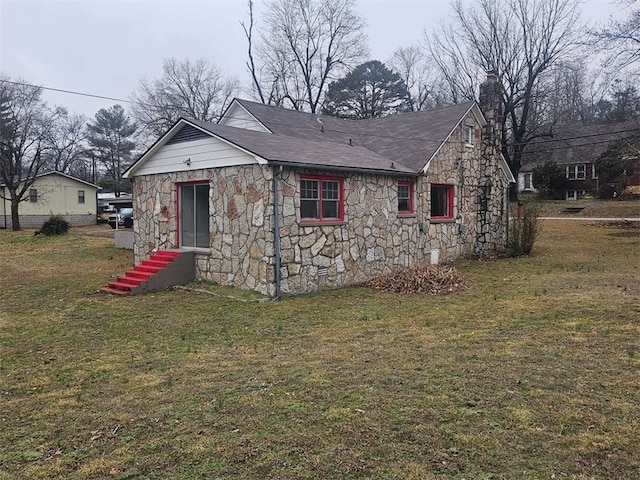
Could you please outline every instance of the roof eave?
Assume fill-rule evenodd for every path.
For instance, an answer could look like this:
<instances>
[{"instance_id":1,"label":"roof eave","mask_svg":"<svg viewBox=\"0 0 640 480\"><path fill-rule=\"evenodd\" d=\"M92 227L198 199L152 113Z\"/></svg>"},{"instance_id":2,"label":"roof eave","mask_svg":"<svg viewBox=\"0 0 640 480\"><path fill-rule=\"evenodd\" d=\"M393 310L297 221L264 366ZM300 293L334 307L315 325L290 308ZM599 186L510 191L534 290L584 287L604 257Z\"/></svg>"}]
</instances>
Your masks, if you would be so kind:
<instances>
[{"instance_id":1,"label":"roof eave","mask_svg":"<svg viewBox=\"0 0 640 480\"><path fill-rule=\"evenodd\" d=\"M271 160L267 162L272 165L296 168L301 168L326 171L340 171L370 174L386 175L393 176L404 176L417 177L421 174L417 172L367 168L317 164L311 164L299 162L294 162L278 160Z\"/></svg>"},{"instance_id":2,"label":"roof eave","mask_svg":"<svg viewBox=\"0 0 640 480\"><path fill-rule=\"evenodd\" d=\"M183 126L186 121L184 118L179 118L169 130L157 140L131 165L122 173L122 178L131 178L137 169L151 156L160 148L165 145L168 140Z\"/></svg>"},{"instance_id":3,"label":"roof eave","mask_svg":"<svg viewBox=\"0 0 640 480\"><path fill-rule=\"evenodd\" d=\"M236 105L240 107L258 123L269 133L275 133L268 127L259 119L247 108L242 104L242 100L235 97L229 106L222 115L217 123L222 125L226 125L220 123L220 120L223 120L228 112Z\"/></svg>"},{"instance_id":4,"label":"roof eave","mask_svg":"<svg viewBox=\"0 0 640 480\"><path fill-rule=\"evenodd\" d=\"M432 159L436 157L444 145L448 141L464 119L470 112L474 114L474 116L482 128L486 126L487 122L478 105L476 102L473 102L465 112L460 117L448 134L428 160L420 171L422 173L426 173L428 169L430 163Z\"/></svg>"}]
</instances>

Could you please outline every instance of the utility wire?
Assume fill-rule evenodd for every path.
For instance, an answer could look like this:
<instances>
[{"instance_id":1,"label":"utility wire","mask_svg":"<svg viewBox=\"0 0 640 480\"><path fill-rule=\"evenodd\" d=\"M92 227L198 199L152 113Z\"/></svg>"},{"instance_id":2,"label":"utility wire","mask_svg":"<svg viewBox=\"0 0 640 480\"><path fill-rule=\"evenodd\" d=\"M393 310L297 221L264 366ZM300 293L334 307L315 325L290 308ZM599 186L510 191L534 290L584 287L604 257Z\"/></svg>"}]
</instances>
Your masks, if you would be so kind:
<instances>
[{"instance_id":1,"label":"utility wire","mask_svg":"<svg viewBox=\"0 0 640 480\"><path fill-rule=\"evenodd\" d=\"M509 146L525 145L528 147L534 147L537 145L551 143L557 143L570 140L578 140L588 138L604 136L615 136L621 134L634 132L640 134L640 127L635 128L606 132L573 136L574 137L560 137L524 143L517 143L509 144ZM146 106L153 106L141 102L75 91L42 86L38 86L27 83L0 79L1 82L21 86L25 86L74 95L108 100L133 104L138 104ZM330 128L323 128L323 131L327 133L335 133L364 136L378 138L386 138L398 140L404 140L423 141L423 139L412 137L402 137L336 129ZM618 138L592 142L581 143L580 145L572 145L558 146L548 149L538 149L534 151L524 153L538 153L563 149L588 146L627 140L634 139L633 135L628 137ZM268 121L269 124L295 128L306 128L299 125L273 121Z\"/></svg>"},{"instance_id":2,"label":"utility wire","mask_svg":"<svg viewBox=\"0 0 640 480\"><path fill-rule=\"evenodd\" d=\"M50 87L38 86L22 82L11 81L2 79L0 79L4 83L22 86L26 86L35 88L39 88L43 90L53 91L75 95L95 98L129 103L139 103L130 100L118 99L118 98L86 93L68 90L61 89Z\"/></svg>"}]
</instances>

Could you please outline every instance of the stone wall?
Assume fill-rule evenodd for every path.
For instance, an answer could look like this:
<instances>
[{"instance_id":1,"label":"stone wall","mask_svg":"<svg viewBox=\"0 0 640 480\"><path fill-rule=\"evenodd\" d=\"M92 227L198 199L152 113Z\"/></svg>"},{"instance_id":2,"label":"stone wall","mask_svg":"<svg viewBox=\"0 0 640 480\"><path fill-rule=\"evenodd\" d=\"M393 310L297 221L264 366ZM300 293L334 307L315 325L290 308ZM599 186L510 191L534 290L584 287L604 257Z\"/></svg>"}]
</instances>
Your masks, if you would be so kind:
<instances>
[{"instance_id":1,"label":"stone wall","mask_svg":"<svg viewBox=\"0 0 640 480\"><path fill-rule=\"evenodd\" d=\"M296 294L360 283L380 273L431 259L431 251L438 250L441 262L458 257L503 249L505 240L506 210L504 203L506 181L492 158L483 158L481 128L476 124L476 141L473 146L465 146L464 133L470 119L462 122L429 165L427 173L415 179L414 215L398 216L397 188L400 177L343 172L344 221L333 224L305 225L300 223L300 204L299 181L301 174L327 175L321 171L251 165L136 177L134 181L135 235L134 255L137 264L157 249L178 248L177 184L206 181L210 188L209 222L210 248L196 250L197 277L256 291L272 296L276 294L274 233L273 168L278 170L281 293ZM430 183L455 185L454 217L446 221L430 221Z\"/></svg>"},{"instance_id":2,"label":"stone wall","mask_svg":"<svg viewBox=\"0 0 640 480\"><path fill-rule=\"evenodd\" d=\"M358 173L346 173L341 175L344 179L344 222L330 225L300 225L300 212L299 177L301 173L322 175L323 172L284 169L280 177L282 214L281 241L281 289L283 293L293 294L360 283L380 273L395 267L407 266L425 258L424 235L420 234L417 216L398 216L397 199L398 178Z\"/></svg>"},{"instance_id":3,"label":"stone wall","mask_svg":"<svg viewBox=\"0 0 640 480\"><path fill-rule=\"evenodd\" d=\"M134 257L136 263L147 257L156 249L178 248L177 198L179 185L184 183L207 182L210 188L209 221L210 249L196 249L197 277L228 285L255 290L266 295L275 295L274 277L273 219L271 167L248 165L166 174L140 176L134 179L135 238Z\"/></svg>"},{"instance_id":4,"label":"stone wall","mask_svg":"<svg viewBox=\"0 0 640 480\"><path fill-rule=\"evenodd\" d=\"M483 157L484 146L480 126L475 125L475 141L472 147L465 144L465 127L472 125L471 119L462 122L430 163L426 176L421 179L421 185L418 190L421 197L419 216L426 220L430 220L430 183L455 185L454 211L452 220L428 222L428 244L430 248L440 250L440 260L449 260L457 257L501 251L506 243L506 177L499 171L495 157ZM491 177L487 179L487 171L491 172Z\"/></svg>"}]
</instances>

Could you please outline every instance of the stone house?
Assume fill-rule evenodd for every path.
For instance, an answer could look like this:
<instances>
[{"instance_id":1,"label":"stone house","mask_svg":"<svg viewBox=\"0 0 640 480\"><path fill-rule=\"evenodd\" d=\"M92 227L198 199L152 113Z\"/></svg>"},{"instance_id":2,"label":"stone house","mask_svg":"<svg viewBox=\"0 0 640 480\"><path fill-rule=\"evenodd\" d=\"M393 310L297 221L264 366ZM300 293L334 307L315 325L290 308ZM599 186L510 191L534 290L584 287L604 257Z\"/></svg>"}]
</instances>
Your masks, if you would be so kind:
<instances>
[{"instance_id":1,"label":"stone house","mask_svg":"<svg viewBox=\"0 0 640 480\"><path fill-rule=\"evenodd\" d=\"M515 181L500 152L499 137L501 114L497 79L491 75L480 90L485 113L475 102L381 118L355 121L326 117L235 99L217 124L181 119L124 173L132 180L135 213L134 252L136 264L158 249L183 249L195 251L197 277L270 295L295 294L359 283L390 269L427 261L443 261L466 255L501 251L507 242L508 184Z\"/></svg>"},{"instance_id":2,"label":"stone house","mask_svg":"<svg viewBox=\"0 0 640 480\"><path fill-rule=\"evenodd\" d=\"M19 204L19 219L21 227L28 228L40 228L45 221L52 215L58 214L64 217L72 226L76 226L96 224L98 211L97 194L101 187L61 172L49 171L37 175L29 189L29 196ZM0 182L0 228L12 228L11 211L9 189Z\"/></svg>"}]
</instances>

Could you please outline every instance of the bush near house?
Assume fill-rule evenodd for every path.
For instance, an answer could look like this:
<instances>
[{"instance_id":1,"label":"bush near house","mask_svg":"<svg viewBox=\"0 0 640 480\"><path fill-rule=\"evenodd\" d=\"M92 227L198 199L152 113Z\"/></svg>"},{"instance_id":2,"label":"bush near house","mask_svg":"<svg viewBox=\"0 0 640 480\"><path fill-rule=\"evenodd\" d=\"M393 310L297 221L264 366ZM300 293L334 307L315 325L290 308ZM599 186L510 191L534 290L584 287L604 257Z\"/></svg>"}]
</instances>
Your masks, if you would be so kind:
<instances>
[{"instance_id":1,"label":"bush near house","mask_svg":"<svg viewBox=\"0 0 640 480\"><path fill-rule=\"evenodd\" d=\"M44 222L41 228L35 234L43 234L48 236L55 235L59 235L66 234L69 229L69 223L60 215L52 215L48 220Z\"/></svg>"},{"instance_id":2,"label":"bush near house","mask_svg":"<svg viewBox=\"0 0 640 480\"><path fill-rule=\"evenodd\" d=\"M519 202L512 207L509 228L509 237L507 250L507 254L514 257L530 254L541 229L541 223L539 217L540 208L538 204L534 202L523 203Z\"/></svg>"}]
</instances>

